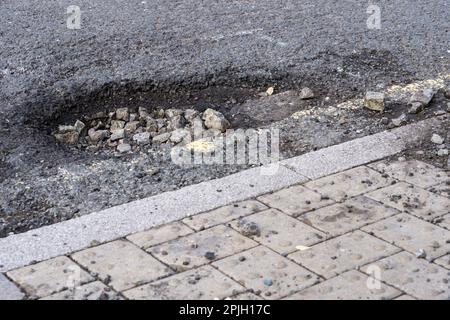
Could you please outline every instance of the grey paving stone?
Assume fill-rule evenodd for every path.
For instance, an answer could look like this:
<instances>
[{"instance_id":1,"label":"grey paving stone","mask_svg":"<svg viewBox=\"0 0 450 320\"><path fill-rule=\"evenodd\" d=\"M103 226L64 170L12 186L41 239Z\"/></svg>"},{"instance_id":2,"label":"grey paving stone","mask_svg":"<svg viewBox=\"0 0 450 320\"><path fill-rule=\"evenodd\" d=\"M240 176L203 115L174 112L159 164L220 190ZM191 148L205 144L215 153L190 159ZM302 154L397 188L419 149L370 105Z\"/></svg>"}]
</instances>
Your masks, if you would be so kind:
<instances>
[{"instance_id":1,"label":"grey paving stone","mask_svg":"<svg viewBox=\"0 0 450 320\"><path fill-rule=\"evenodd\" d=\"M222 299L234 294L245 291L245 288L212 267L208 265L188 271L177 274L152 283L135 288L124 292L124 294L127 298L135 300L203 300Z\"/></svg>"},{"instance_id":2,"label":"grey paving stone","mask_svg":"<svg viewBox=\"0 0 450 320\"><path fill-rule=\"evenodd\" d=\"M366 194L367 197L377 200L402 211L408 212L414 215L430 221L437 217L444 215L450 212L450 199L440 196L415 186L402 182L401 182L394 185Z\"/></svg>"},{"instance_id":3,"label":"grey paving stone","mask_svg":"<svg viewBox=\"0 0 450 320\"><path fill-rule=\"evenodd\" d=\"M193 232L189 227L180 222L171 223L159 226L146 231L134 234L127 237L127 239L143 249L146 249L152 246L168 241L172 240L185 235L189 234Z\"/></svg>"},{"instance_id":4,"label":"grey paving stone","mask_svg":"<svg viewBox=\"0 0 450 320\"><path fill-rule=\"evenodd\" d=\"M78 287L76 287L72 290L66 290L41 299L39 300L121 300L120 296L114 291L99 281L95 281Z\"/></svg>"},{"instance_id":5,"label":"grey paving stone","mask_svg":"<svg viewBox=\"0 0 450 320\"><path fill-rule=\"evenodd\" d=\"M445 255L435 260L434 259L434 263L443 267L450 270L450 254Z\"/></svg>"},{"instance_id":6,"label":"grey paving stone","mask_svg":"<svg viewBox=\"0 0 450 320\"><path fill-rule=\"evenodd\" d=\"M436 193L443 196L450 198L450 179L447 180L447 181L435 186L429 188L428 190L431 192Z\"/></svg>"},{"instance_id":7,"label":"grey paving stone","mask_svg":"<svg viewBox=\"0 0 450 320\"><path fill-rule=\"evenodd\" d=\"M157 279L172 273L171 270L144 251L140 249L131 243L125 240L119 240L108 243L72 254L72 258L91 272L97 273L99 278L117 291L122 291Z\"/></svg>"},{"instance_id":8,"label":"grey paving stone","mask_svg":"<svg viewBox=\"0 0 450 320\"><path fill-rule=\"evenodd\" d=\"M434 220L439 222L436 224L442 227L448 229L446 230L450 230L450 214L446 214L448 215L445 215Z\"/></svg>"},{"instance_id":9,"label":"grey paving stone","mask_svg":"<svg viewBox=\"0 0 450 320\"><path fill-rule=\"evenodd\" d=\"M264 300L264 299L257 295L253 293L248 292L244 292L234 296L226 298L226 300Z\"/></svg>"},{"instance_id":10,"label":"grey paving stone","mask_svg":"<svg viewBox=\"0 0 450 320\"><path fill-rule=\"evenodd\" d=\"M399 211L393 208L384 205L378 202L363 196L359 196L347 200L343 203L339 203L307 213L298 218L301 221L327 233L327 235L333 237L358 229L363 226L393 215L399 213Z\"/></svg>"},{"instance_id":11,"label":"grey paving stone","mask_svg":"<svg viewBox=\"0 0 450 320\"><path fill-rule=\"evenodd\" d=\"M254 240L264 245L281 254L287 254L296 250L296 246L310 246L324 240L325 238L325 234L301 222L294 218L274 209L270 209L232 222L231 226L239 232L241 229L240 225L245 225L249 223L253 223L257 225L259 229L259 234L250 236Z\"/></svg>"},{"instance_id":12,"label":"grey paving stone","mask_svg":"<svg viewBox=\"0 0 450 320\"><path fill-rule=\"evenodd\" d=\"M375 235L375 236L402 248L407 251L414 254L421 250L426 251L426 260L432 260L445 254L450 252L450 231L444 229L405 213L402 213L362 228L362 230Z\"/></svg>"},{"instance_id":13,"label":"grey paving stone","mask_svg":"<svg viewBox=\"0 0 450 320\"><path fill-rule=\"evenodd\" d=\"M31 298L41 298L66 289L72 285L78 285L94 280L88 273L83 270L73 261L66 257L62 256L8 272L7 275L23 289Z\"/></svg>"},{"instance_id":14,"label":"grey paving stone","mask_svg":"<svg viewBox=\"0 0 450 320\"><path fill-rule=\"evenodd\" d=\"M363 166L359 167L342 172L306 183L305 186L323 195L327 196L336 201L342 201L350 197L356 196L385 186L390 184L392 180L383 176L374 170Z\"/></svg>"},{"instance_id":15,"label":"grey paving stone","mask_svg":"<svg viewBox=\"0 0 450 320\"><path fill-rule=\"evenodd\" d=\"M369 279L367 275L355 270L351 270L331 279L322 282L286 298L289 300L381 300L392 299L400 295L400 291L390 286L384 284L380 282L378 286L372 287L373 278Z\"/></svg>"},{"instance_id":16,"label":"grey paving stone","mask_svg":"<svg viewBox=\"0 0 450 320\"><path fill-rule=\"evenodd\" d=\"M450 280L449 271L441 267L431 263L423 259L416 258L413 254L403 251L361 268L362 271L370 274L368 267L371 271L375 265L381 269L380 276L382 281L393 286L418 299L449 299L450 295Z\"/></svg>"},{"instance_id":17,"label":"grey paving stone","mask_svg":"<svg viewBox=\"0 0 450 320\"><path fill-rule=\"evenodd\" d=\"M409 295L404 294L394 299L395 300L416 300L415 298Z\"/></svg>"},{"instance_id":18,"label":"grey paving stone","mask_svg":"<svg viewBox=\"0 0 450 320\"><path fill-rule=\"evenodd\" d=\"M287 188L271 194L267 194L258 198L262 202L273 208L275 208L295 217L312 210L334 203L332 200L323 198L320 194L310 190L302 186L292 186L294 187Z\"/></svg>"},{"instance_id":19,"label":"grey paving stone","mask_svg":"<svg viewBox=\"0 0 450 320\"><path fill-rule=\"evenodd\" d=\"M195 230L202 230L214 226L225 223L238 218L260 211L267 209L267 206L258 201L253 200L249 200L222 207L214 210L189 217L183 220L183 222Z\"/></svg>"},{"instance_id":20,"label":"grey paving stone","mask_svg":"<svg viewBox=\"0 0 450 320\"><path fill-rule=\"evenodd\" d=\"M4 276L3 274L0 274L0 301L3 300L20 300L24 298L24 295L18 287Z\"/></svg>"},{"instance_id":21,"label":"grey paving stone","mask_svg":"<svg viewBox=\"0 0 450 320\"><path fill-rule=\"evenodd\" d=\"M231 228L221 225L206 230L182 237L178 239L150 248L149 252L160 260L177 270L182 271L203 265L210 262L247 249L258 245L255 241L243 236Z\"/></svg>"},{"instance_id":22,"label":"grey paving stone","mask_svg":"<svg viewBox=\"0 0 450 320\"><path fill-rule=\"evenodd\" d=\"M354 232L320 243L307 250L295 252L288 257L316 273L328 279L346 271L357 268L371 262L400 251L401 250L385 242L360 231L354 231Z\"/></svg>"},{"instance_id":23,"label":"grey paving stone","mask_svg":"<svg viewBox=\"0 0 450 320\"><path fill-rule=\"evenodd\" d=\"M423 188L427 188L436 185L449 179L450 177L444 170L437 168L433 166L417 160L410 160L398 162L382 161L368 165L379 172L387 174L393 178L407 182Z\"/></svg>"},{"instance_id":24,"label":"grey paving stone","mask_svg":"<svg viewBox=\"0 0 450 320\"><path fill-rule=\"evenodd\" d=\"M246 288L251 289L255 292L260 291L261 295L264 299L278 299L289 295L314 284L319 281L319 277L302 267L262 246L257 247L213 263L217 268L234 279Z\"/></svg>"}]
</instances>

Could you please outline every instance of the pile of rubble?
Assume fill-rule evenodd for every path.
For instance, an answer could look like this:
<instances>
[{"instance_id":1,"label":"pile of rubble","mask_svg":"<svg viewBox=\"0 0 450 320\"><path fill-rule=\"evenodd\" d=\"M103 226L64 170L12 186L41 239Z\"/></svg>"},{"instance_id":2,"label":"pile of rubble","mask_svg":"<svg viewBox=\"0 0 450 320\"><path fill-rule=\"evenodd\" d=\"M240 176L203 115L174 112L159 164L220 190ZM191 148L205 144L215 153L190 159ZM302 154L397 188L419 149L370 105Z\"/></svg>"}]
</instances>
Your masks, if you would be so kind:
<instances>
[{"instance_id":1,"label":"pile of rubble","mask_svg":"<svg viewBox=\"0 0 450 320\"><path fill-rule=\"evenodd\" d=\"M120 153L127 153L151 145L169 144L173 145L190 143L195 129L196 135L200 130L203 137L213 137L219 135L230 127L230 123L222 113L212 109L208 109L201 113L193 109L182 110L178 109L156 110L150 111L144 107L134 110L127 108L120 108L110 113L100 112L76 121L74 125L60 125L54 135L55 139L59 142L97 150L101 148L115 149Z\"/></svg>"},{"instance_id":2,"label":"pile of rubble","mask_svg":"<svg viewBox=\"0 0 450 320\"><path fill-rule=\"evenodd\" d=\"M408 104L408 109L407 113L403 113L398 117L391 120L390 125L392 127L398 127L407 123L409 119L408 113L411 115L421 113L424 109L428 107L438 91L437 89L430 87L418 91L413 94L409 97ZM385 109L385 94L381 92L367 92L364 101L364 106L368 109L375 111L383 113ZM443 89L444 96L450 100L450 86ZM447 105L447 111L450 112L450 101ZM446 111L441 111L444 113Z\"/></svg>"}]
</instances>

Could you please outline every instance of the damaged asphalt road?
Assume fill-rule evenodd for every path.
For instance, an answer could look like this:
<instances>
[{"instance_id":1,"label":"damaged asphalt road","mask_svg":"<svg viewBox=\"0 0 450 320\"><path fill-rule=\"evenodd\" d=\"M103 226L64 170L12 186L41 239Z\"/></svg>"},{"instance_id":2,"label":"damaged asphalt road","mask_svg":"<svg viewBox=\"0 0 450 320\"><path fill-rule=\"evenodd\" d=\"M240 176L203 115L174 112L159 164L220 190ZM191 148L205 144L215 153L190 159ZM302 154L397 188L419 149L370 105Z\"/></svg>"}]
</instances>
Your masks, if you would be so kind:
<instances>
[{"instance_id":1,"label":"damaged asphalt road","mask_svg":"<svg viewBox=\"0 0 450 320\"><path fill-rule=\"evenodd\" d=\"M220 2L184 0L168 1L139 0L121 1L76 1L82 12L80 30L66 29L67 9L74 1L5 0L0 5L0 236L23 231L74 217L107 207L238 171L245 166L219 166L184 168L173 165L164 150L118 159L76 150L57 144L49 133L68 116L121 107L127 102L132 107L144 104L150 108L176 95L177 107L184 103L201 110L212 106L226 113L250 98L254 98L269 85L280 91L308 86L314 90L318 98L314 103L319 107L326 96L333 102L340 102L392 84L434 78L449 71L448 33L448 0L416 0L376 1L381 9L381 30L368 30L367 1L295 0L284 1L246 0ZM373 124L363 112L352 120L353 125L336 127L325 125L330 133L321 135L318 142L316 132L324 132L324 126L312 120L308 134L297 132L292 122L282 127L282 131L288 132L286 154L290 156L361 135L384 129L383 125ZM245 120L238 117L234 126L239 126ZM204 94L204 88L219 88ZM187 96L185 103L179 96ZM370 125L370 132L364 131Z\"/></svg>"}]
</instances>

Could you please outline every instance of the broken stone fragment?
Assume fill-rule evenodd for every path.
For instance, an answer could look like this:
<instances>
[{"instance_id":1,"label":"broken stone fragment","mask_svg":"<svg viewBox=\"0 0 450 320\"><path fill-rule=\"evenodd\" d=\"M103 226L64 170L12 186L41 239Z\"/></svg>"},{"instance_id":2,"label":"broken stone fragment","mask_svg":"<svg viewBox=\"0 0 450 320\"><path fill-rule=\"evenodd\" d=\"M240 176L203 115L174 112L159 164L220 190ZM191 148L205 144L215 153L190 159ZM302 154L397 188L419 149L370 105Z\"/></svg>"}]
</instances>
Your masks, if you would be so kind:
<instances>
[{"instance_id":1,"label":"broken stone fragment","mask_svg":"<svg viewBox=\"0 0 450 320\"><path fill-rule=\"evenodd\" d=\"M129 121L133 122L134 121L138 121L139 119L138 115L135 113L130 113L129 120Z\"/></svg>"},{"instance_id":2,"label":"broken stone fragment","mask_svg":"<svg viewBox=\"0 0 450 320\"><path fill-rule=\"evenodd\" d=\"M314 98L315 96L314 92L310 89L310 88L306 87L302 89L299 95L300 97L300 99L305 100Z\"/></svg>"},{"instance_id":3,"label":"broken stone fragment","mask_svg":"<svg viewBox=\"0 0 450 320\"><path fill-rule=\"evenodd\" d=\"M225 132L230 126L230 124L223 114L215 110L209 108L209 109L205 110L202 117L204 121L206 128L211 129L216 129L222 131L220 132Z\"/></svg>"},{"instance_id":4,"label":"broken stone fragment","mask_svg":"<svg viewBox=\"0 0 450 320\"><path fill-rule=\"evenodd\" d=\"M82 121L78 120L77 120L74 125L74 127L75 131L77 131L80 135L81 133L84 129L86 126Z\"/></svg>"},{"instance_id":5,"label":"broken stone fragment","mask_svg":"<svg viewBox=\"0 0 450 320\"><path fill-rule=\"evenodd\" d=\"M444 143L444 138L441 137L441 136L437 134L433 134L431 140L434 144L439 144L439 145Z\"/></svg>"},{"instance_id":6,"label":"broken stone fragment","mask_svg":"<svg viewBox=\"0 0 450 320\"><path fill-rule=\"evenodd\" d=\"M167 142L171 136L171 132L167 133L160 134L152 138L153 143L157 144L161 144Z\"/></svg>"},{"instance_id":7,"label":"broken stone fragment","mask_svg":"<svg viewBox=\"0 0 450 320\"><path fill-rule=\"evenodd\" d=\"M92 129L89 129L88 134L89 137L91 142L93 143L97 143L101 141L106 139L109 135L109 131L105 130L95 130L94 128L90 128Z\"/></svg>"},{"instance_id":8,"label":"broken stone fragment","mask_svg":"<svg viewBox=\"0 0 450 320\"><path fill-rule=\"evenodd\" d=\"M140 145L144 145L150 143L150 133L146 132L142 132L144 133L139 133L134 135L133 138L133 139L136 143Z\"/></svg>"},{"instance_id":9,"label":"broken stone fragment","mask_svg":"<svg viewBox=\"0 0 450 320\"><path fill-rule=\"evenodd\" d=\"M403 114L398 117L399 118L392 119L392 122L393 126L398 127L403 125L407 123L408 119L407 115L405 114Z\"/></svg>"},{"instance_id":10,"label":"broken stone fragment","mask_svg":"<svg viewBox=\"0 0 450 320\"><path fill-rule=\"evenodd\" d=\"M170 118L169 119L168 129L171 130L179 129L184 127L186 123L184 117L181 115L176 115Z\"/></svg>"},{"instance_id":11,"label":"broken stone fragment","mask_svg":"<svg viewBox=\"0 0 450 320\"><path fill-rule=\"evenodd\" d=\"M117 147L117 151L121 153L130 152L131 150L131 145L129 144L119 144Z\"/></svg>"},{"instance_id":12,"label":"broken stone fragment","mask_svg":"<svg viewBox=\"0 0 450 320\"><path fill-rule=\"evenodd\" d=\"M440 156L445 156L449 155L449 150L447 149L440 149L439 151L438 149L437 155Z\"/></svg>"},{"instance_id":13,"label":"broken stone fragment","mask_svg":"<svg viewBox=\"0 0 450 320\"><path fill-rule=\"evenodd\" d=\"M179 143L186 137L189 132L185 129L178 129L172 132L170 137L170 141L177 144L178 143Z\"/></svg>"},{"instance_id":14,"label":"broken stone fragment","mask_svg":"<svg viewBox=\"0 0 450 320\"><path fill-rule=\"evenodd\" d=\"M123 129L118 129L114 131L113 132L110 138L110 141L114 141L113 142L124 138L125 136L125 130Z\"/></svg>"},{"instance_id":15,"label":"broken stone fragment","mask_svg":"<svg viewBox=\"0 0 450 320\"><path fill-rule=\"evenodd\" d=\"M409 108L408 113L412 114L416 114L424 110L424 105L422 103L418 102L413 102L412 104L411 102L411 107Z\"/></svg>"},{"instance_id":16,"label":"broken stone fragment","mask_svg":"<svg viewBox=\"0 0 450 320\"><path fill-rule=\"evenodd\" d=\"M95 120L100 119L107 118L107 116L106 112L102 111L101 111L99 112L98 112L94 114L89 117L90 120Z\"/></svg>"},{"instance_id":17,"label":"broken stone fragment","mask_svg":"<svg viewBox=\"0 0 450 320\"><path fill-rule=\"evenodd\" d=\"M411 97L409 102L411 105L416 102L421 103L424 107L428 106L431 101L436 93L436 90L433 88L426 88L426 89L414 93Z\"/></svg>"},{"instance_id":18,"label":"broken stone fragment","mask_svg":"<svg viewBox=\"0 0 450 320\"><path fill-rule=\"evenodd\" d=\"M74 126L68 125L59 125L58 128L58 133L65 133L73 131L76 131Z\"/></svg>"},{"instance_id":19,"label":"broken stone fragment","mask_svg":"<svg viewBox=\"0 0 450 320\"><path fill-rule=\"evenodd\" d=\"M126 124L124 128L126 133L129 134L130 134L136 131L140 126L140 122L138 121L131 121Z\"/></svg>"},{"instance_id":20,"label":"broken stone fragment","mask_svg":"<svg viewBox=\"0 0 450 320\"><path fill-rule=\"evenodd\" d=\"M174 117L183 115L183 111L179 109L168 109L166 110L165 111L165 116L169 119L173 118Z\"/></svg>"},{"instance_id":21,"label":"broken stone fragment","mask_svg":"<svg viewBox=\"0 0 450 320\"><path fill-rule=\"evenodd\" d=\"M444 96L449 99L450 99L450 85L447 85L443 90L444 92Z\"/></svg>"},{"instance_id":22,"label":"broken stone fragment","mask_svg":"<svg viewBox=\"0 0 450 320\"><path fill-rule=\"evenodd\" d=\"M116 120L130 121L129 120L129 109L127 108L120 108L116 110L115 115Z\"/></svg>"},{"instance_id":23,"label":"broken stone fragment","mask_svg":"<svg viewBox=\"0 0 450 320\"><path fill-rule=\"evenodd\" d=\"M364 101L364 106L368 109L375 111L383 112L385 108L385 94L381 92L369 92L371 91L367 92Z\"/></svg>"},{"instance_id":24,"label":"broken stone fragment","mask_svg":"<svg viewBox=\"0 0 450 320\"><path fill-rule=\"evenodd\" d=\"M190 123L199 116L199 112L196 110L192 109L188 109L184 111L184 116L186 120Z\"/></svg>"},{"instance_id":25,"label":"broken stone fragment","mask_svg":"<svg viewBox=\"0 0 450 320\"><path fill-rule=\"evenodd\" d=\"M54 134L55 139L59 142L67 144L75 144L78 142L79 138L79 133L75 131L71 131L63 133L58 133Z\"/></svg>"},{"instance_id":26,"label":"broken stone fragment","mask_svg":"<svg viewBox=\"0 0 450 320\"><path fill-rule=\"evenodd\" d=\"M150 132L154 132L158 131L159 128L157 120L156 120L149 116L148 116L144 118L145 120L146 131Z\"/></svg>"},{"instance_id":27,"label":"broken stone fragment","mask_svg":"<svg viewBox=\"0 0 450 320\"><path fill-rule=\"evenodd\" d=\"M110 130L113 131L120 129L123 129L125 125L125 121L117 120L113 120L111 121Z\"/></svg>"}]
</instances>

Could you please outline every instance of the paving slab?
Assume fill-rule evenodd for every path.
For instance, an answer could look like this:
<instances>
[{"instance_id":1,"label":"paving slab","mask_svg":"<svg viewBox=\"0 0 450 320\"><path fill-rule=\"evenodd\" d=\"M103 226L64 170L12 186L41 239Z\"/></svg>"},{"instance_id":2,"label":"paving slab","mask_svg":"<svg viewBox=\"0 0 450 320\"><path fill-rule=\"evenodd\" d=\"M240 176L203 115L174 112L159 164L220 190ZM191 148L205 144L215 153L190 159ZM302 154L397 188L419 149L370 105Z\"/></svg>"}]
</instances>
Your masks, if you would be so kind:
<instances>
[{"instance_id":1,"label":"paving slab","mask_svg":"<svg viewBox=\"0 0 450 320\"><path fill-rule=\"evenodd\" d=\"M431 263L423 259L416 258L413 254L404 251L397 254L382 259L362 268L362 271L371 274L368 271L369 265L371 271L375 266L380 268L380 277L382 281L416 298L428 300L435 299L444 299L446 300L450 298L450 278L449 271L441 267Z\"/></svg>"},{"instance_id":2,"label":"paving slab","mask_svg":"<svg viewBox=\"0 0 450 320\"><path fill-rule=\"evenodd\" d=\"M248 292L244 292L231 297L226 298L226 300L251 300L249 301L256 300L264 300L263 298L253 293Z\"/></svg>"},{"instance_id":3,"label":"paving slab","mask_svg":"<svg viewBox=\"0 0 450 320\"><path fill-rule=\"evenodd\" d=\"M374 170L364 166L359 167L342 172L306 183L305 186L310 189L315 191L336 201L342 201L348 198L356 196L388 185L391 183L392 179L387 178Z\"/></svg>"},{"instance_id":4,"label":"paving slab","mask_svg":"<svg viewBox=\"0 0 450 320\"><path fill-rule=\"evenodd\" d=\"M116 292L99 281L95 281L75 288L72 290L66 290L52 295L47 297L42 298L39 300L121 300L121 298Z\"/></svg>"},{"instance_id":5,"label":"paving slab","mask_svg":"<svg viewBox=\"0 0 450 320\"><path fill-rule=\"evenodd\" d=\"M267 206L258 201L251 200L241 202L222 207L214 210L189 217L183 220L185 224L197 231L228 222L235 219L257 212L267 209Z\"/></svg>"},{"instance_id":6,"label":"paving slab","mask_svg":"<svg viewBox=\"0 0 450 320\"><path fill-rule=\"evenodd\" d=\"M157 279L172 273L170 269L147 253L128 241L124 240L115 241L91 248L72 254L72 258L91 272L97 273L99 278L117 291L122 291Z\"/></svg>"},{"instance_id":7,"label":"paving slab","mask_svg":"<svg viewBox=\"0 0 450 320\"><path fill-rule=\"evenodd\" d=\"M391 207L386 206L378 202L363 196L357 196L357 197L349 199L342 203L339 203L316 210L305 214L297 219L326 233L328 237L335 237L360 228L364 226L382 219L399 213L399 211Z\"/></svg>"},{"instance_id":8,"label":"paving slab","mask_svg":"<svg viewBox=\"0 0 450 320\"><path fill-rule=\"evenodd\" d=\"M367 165L384 174L386 174L396 179L410 183L422 188L428 188L441 183L450 179L450 177L444 170L414 159L411 160L391 162L387 160L383 160L379 162Z\"/></svg>"},{"instance_id":9,"label":"paving slab","mask_svg":"<svg viewBox=\"0 0 450 320\"><path fill-rule=\"evenodd\" d=\"M428 190L434 193L450 198L450 179L447 180L447 181L435 186L429 188Z\"/></svg>"},{"instance_id":10,"label":"paving slab","mask_svg":"<svg viewBox=\"0 0 450 320\"><path fill-rule=\"evenodd\" d=\"M434 263L443 267L450 270L450 254L448 254L446 255L441 257L433 261Z\"/></svg>"},{"instance_id":11,"label":"paving slab","mask_svg":"<svg viewBox=\"0 0 450 320\"><path fill-rule=\"evenodd\" d=\"M430 221L437 217L450 213L450 199L430 192L424 189L402 182L401 182L385 188L366 194L366 196L375 200L382 202L399 210L411 213L416 216Z\"/></svg>"},{"instance_id":12,"label":"paving slab","mask_svg":"<svg viewBox=\"0 0 450 320\"><path fill-rule=\"evenodd\" d=\"M421 250L425 251L427 260L432 260L450 252L450 231L444 229L408 214L403 213L392 217L388 218L363 228L361 229L399 247L413 254L415 254Z\"/></svg>"},{"instance_id":13,"label":"paving slab","mask_svg":"<svg viewBox=\"0 0 450 320\"><path fill-rule=\"evenodd\" d=\"M377 286L371 286L374 279L356 270L351 270L331 279L322 282L286 298L288 300L383 300L392 299L402 294L401 291L380 282Z\"/></svg>"},{"instance_id":14,"label":"paving slab","mask_svg":"<svg viewBox=\"0 0 450 320\"><path fill-rule=\"evenodd\" d=\"M378 260L384 257L400 251L400 249L365 233L360 231L354 231L354 232L335 238L323 242L311 247L310 249L293 253L287 256L301 265L318 274L328 279L349 270L358 268L370 262Z\"/></svg>"},{"instance_id":15,"label":"paving slab","mask_svg":"<svg viewBox=\"0 0 450 320\"><path fill-rule=\"evenodd\" d=\"M23 294L19 288L2 274L0 274L0 301L3 300L19 300L23 299L25 295Z\"/></svg>"},{"instance_id":16,"label":"paving slab","mask_svg":"<svg viewBox=\"0 0 450 320\"><path fill-rule=\"evenodd\" d=\"M450 213L448 214L447 214L434 220L437 224L438 225L442 227L448 229L446 230L450 230Z\"/></svg>"},{"instance_id":17,"label":"paving slab","mask_svg":"<svg viewBox=\"0 0 450 320\"><path fill-rule=\"evenodd\" d=\"M295 217L312 210L335 203L328 198L324 198L318 193L308 189L303 186L294 186L273 193L264 195L257 199L273 208L275 208Z\"/></svg>"},{"instance_id":18,"label":"paving slab","mask_svg":"<svg viewBox=\"0 0 450 320\"><path fill-rule=\"evenodd\" d=\"M252 289L255 292L259 292L264 299L279 299L319 282L320 278L311 272L263 246L259 246L246 251L218 261L212 264L226 274L248 289Z\"/></svg>"},{"instance_id":19,"label":"paving slab","mask_svg":"<svg viewBox=\"0 0 450 320\"><path fill-rule=\"evenodd\" d=\"M405 295L402 295L394 299L395 300L416 300L415 298L409 295L403 294Z\"/></svg>"},{"instance_id":20,"label":"paving slab","mask_svg":"<svg viewBox=\"0 0 450 320\"><path fill-rule=\"evenodd\" d=\"M124 294L127 298L135 300L203 300L222 299L235 294L245 291L245 288L212 267L208 265L188 271L177 274L124 292Z\"/></svg>"},{"instance_id":21,"label":"paving slab","mask_svg":"<svg viewBox=\"0 0 450 320\"><path fill-rule=\"evenodd\" d=\"M143 249L147 249L152 246L160 244L164 242L172 240L185 235L189 234L193 232L189 227L180 222L177 221L172 223L162 225L143 232L138 233L128 236L127 239Z\"/></svg>"},{"instance_id":22,"label":"paving slab","mask_svg":"<svg viewBox=\"0 0 450 320\"><path fill-rule=\"evenodd\" d=\"M255 241L243 236L236 231L223 225L220 225L203 231L182 237L160 245L150 248L148 252L176 270L181 271L187 270L236 253L258 245Z\"/></svg>"},{"instance_id":23,"label":"paving slab","mask_svg":"<svg viewBox=\"0 0 450 320\"><path fill-rule=\"evenodd\" d=\"M7 275L16 283L32 298L41 298L66 289L70 286L83 284L94 280L92 277L73 261L66 257L62 256L8 272Z\"/></svg>"},{"instance_id":24,"label":"paving slab","mask_svg":"<svg viewBox=\"0 0 450 320\"><path fill-rule=\"evenodd\" d=\"M250 235L249 237L258 242L283 255L296 251L296 246L310 246L325 240L325 234L301 222L294 218L275 209L270 209L232 222L231 226L238 231L242 230L242 226L254 223L259 229L258 235Z\"/></svg>"}]
</instances>

